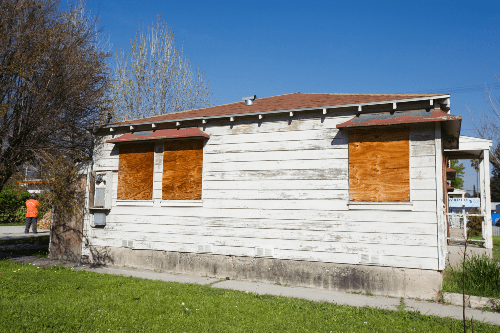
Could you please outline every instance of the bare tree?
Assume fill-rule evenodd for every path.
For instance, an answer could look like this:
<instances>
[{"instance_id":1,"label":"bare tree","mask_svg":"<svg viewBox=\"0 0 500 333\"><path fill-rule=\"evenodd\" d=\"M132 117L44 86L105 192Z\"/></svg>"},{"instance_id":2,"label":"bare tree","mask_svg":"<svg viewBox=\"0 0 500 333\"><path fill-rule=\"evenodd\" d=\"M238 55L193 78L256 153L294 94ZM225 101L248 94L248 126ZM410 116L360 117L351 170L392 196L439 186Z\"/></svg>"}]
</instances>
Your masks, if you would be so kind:
<instances>
[{"instance_id":1,"label":"bare tree","mask_svg":"<svg viewBox=\"0 0 500 333\"><path fill-rule=\"evenodd\" d=\"M109 55L101 45L100 32L97 28L97 18L85 14L83 4L79 3L64 11L59 9L59 0L2 0L0 11L1 20L0 29L0 190L23 164L42 164L61 157L68 163L73 164L89 161L93 152L93 137L86 130L100 121L102 109L106 104L109 75L106 60Z\"/></svg>"},{"instance_id":2,"label":"bare tree","mask_svg":"<svg viewBox=\"0 0 500 333\"><path fill-rule=\"evenodd\" d=\"M469 108L469 112L477 133L481 138L493 140L494 147L490 152L490 161L493 165L495 169L500 171L500 97L494 95L492 90L485 86L485 95L490 108L482 111L482 117L473 116L471 111ZM495 78L500 81L499 77Z\"/></svg>"},{"instance_id":3,"label":"bare tree","mask_svg":"<svg viewBox=\"0 0 500 333\"><path fill-rule=\"evenodd\" d=\"M173 30L158 17L156 23L147 29L146 33L139 31L131 42L131 51L127 52L122 49L116 54L115 79L112 90L113 100L113 116L116 120L133 119L153 116L172 112L209 106L211 93L203 72L198 69L194 71L187 56L183 51L176 48Z\"/></svg>"}]
</instances>

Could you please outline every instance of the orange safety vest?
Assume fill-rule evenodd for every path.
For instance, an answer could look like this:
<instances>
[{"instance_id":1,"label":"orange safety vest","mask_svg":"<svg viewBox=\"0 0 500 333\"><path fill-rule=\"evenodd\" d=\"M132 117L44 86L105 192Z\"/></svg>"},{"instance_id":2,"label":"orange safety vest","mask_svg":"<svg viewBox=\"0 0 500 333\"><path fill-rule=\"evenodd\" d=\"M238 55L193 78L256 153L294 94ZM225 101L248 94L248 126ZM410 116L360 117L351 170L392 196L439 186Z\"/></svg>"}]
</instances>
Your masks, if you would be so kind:
<instances>
[{"instance_id":1,"label":"orange safety vest","mask_svg":"<svg viewBox=\"0 0 500 333\"><path fill-rule=\"evenodd\" d=\"M39 202L37 200L31 199L26 201L26 205L27 211L26 217L37 217L38 213L38 211L37 207L39 206Z\"/></svg>"}]
</instances>

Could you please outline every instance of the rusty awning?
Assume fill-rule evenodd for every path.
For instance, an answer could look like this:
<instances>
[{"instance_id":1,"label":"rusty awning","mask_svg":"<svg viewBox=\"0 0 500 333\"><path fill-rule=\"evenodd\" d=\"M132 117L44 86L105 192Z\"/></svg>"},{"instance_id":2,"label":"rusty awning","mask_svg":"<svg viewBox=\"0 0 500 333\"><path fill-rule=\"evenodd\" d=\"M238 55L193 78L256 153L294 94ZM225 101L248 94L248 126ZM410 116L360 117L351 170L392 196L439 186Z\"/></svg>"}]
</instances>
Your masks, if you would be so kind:
<instances>
[{"instance_id":1,"label":"rusty awning","mask_svg":"<svg viewBox=\"0 0 500 333\"><path fill-rule=\"evenodd\" d=\"M170 139L195 138L210 138L210 136L202 131L196 127L189 128L167 129L152 131L151 130L145 131L139 131L132 133L127 133L120 136L116 138L105 141L108 143L130 142L151 140Z\"/></svg>"},{"instance_id":2,"label":"rusty awning","mask_svg":"<svg viewBox=\"0 0 500 333\"><path fill-rule=\"evenodd\" d=\"M379 126L389 126L436 122L440 122L442 125L442 137L445 150L446 149L458 149L458 140L460 135L461 117L448 114L440 110L435 109L433 110L399 111L392 112L370 113L360 113L356 116L348 121L337 125L336 127L340 129L346 129Z\"/></svg>"},{"instance_id":3,"label":"rusty awning","mask_svg":"<svg viewBox=\"0 0 500 333\"><path fill-rule=\"evenodd\" d=\"M397 125L417 123L435 122L454 121L461 121L461 117L450 115L440 110L419 110L417 111L400 111L376 113L361 113L352 119L346 122L337 125L337 128L365 127L370 126L380 126Z\"/></svg>"}]
</instances>

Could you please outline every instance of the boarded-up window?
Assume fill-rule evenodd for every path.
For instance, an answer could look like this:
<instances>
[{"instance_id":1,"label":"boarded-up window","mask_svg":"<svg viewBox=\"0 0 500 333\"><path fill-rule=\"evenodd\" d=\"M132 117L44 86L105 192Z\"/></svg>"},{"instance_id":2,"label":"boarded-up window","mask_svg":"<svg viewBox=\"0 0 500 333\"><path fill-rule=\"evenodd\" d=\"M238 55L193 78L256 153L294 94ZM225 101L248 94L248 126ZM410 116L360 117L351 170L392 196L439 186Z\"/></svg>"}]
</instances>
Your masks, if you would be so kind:
<instances>
[{"instance_id":1,"label":"boarded-up window","mask_svg":"<svg viewBox=\"0 0 500 333\"><path fill-rule=\"evenodd\" d=\"M409 128L383 128L381 129L355 130L349 131L349 174L350 200L356 202L410 202L409 161Z\"/></svg>"},{"instance_id":2,"label":"boarded-up window","mask_svg":"<svg viewBox=\"0 0 500 333\"><path fill-rule=\"evenodd\" d=\"M134 143L132 144L122 144L119 148L118 190L117 197L118 200L152 200L154 165L154 143Z\"/></svg>"},{"instance_id":3,"label":"boarded-up window","mask_svg":"<svg viewBox=\"0 0 500 333\"><path fill-rule=\"evenodd\" d=\"M192 139L190 140L166 141L164 145L163 167L162 188L162 200L200 200L202 193L202 176L203 154L203 140Z\"/></svg>"}]
</instances>

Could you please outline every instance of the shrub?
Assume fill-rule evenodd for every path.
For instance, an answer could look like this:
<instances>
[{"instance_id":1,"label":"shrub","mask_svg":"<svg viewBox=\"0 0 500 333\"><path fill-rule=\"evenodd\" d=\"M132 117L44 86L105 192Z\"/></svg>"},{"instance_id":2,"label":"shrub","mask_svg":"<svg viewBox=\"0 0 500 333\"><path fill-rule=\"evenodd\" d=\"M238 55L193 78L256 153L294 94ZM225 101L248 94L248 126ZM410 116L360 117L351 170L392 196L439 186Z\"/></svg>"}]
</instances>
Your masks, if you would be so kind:
<instances>
[{"instance_id":1,"label":"shrub","mask_svg":"<svg viewBox=\"0 0 500 333\"><path fill-rule=\"evenodd\" d=\"M23 224L26 220L26 211L25 202L29 199L31 194L27 192L7 186L0 192L0 224L6 224L10 223L15 224ZM51 209L46 198L46 194L38 194L37 199L40 203L38 210L38 217L42 218L47 211Z\"/></svg>"},{"instance_id":2,"label":"shrub","mask_svg":"<svg viewBox=\"0 0 500 333\"><path fill-rule=\"evenodd\" d=\"M482 235L482 227L483 217L479 216L469 216L467 222L467 229L468 227L467 235L469 236L477 236ZM480 210L478 209L472 209L471 208L470 213L475 214L480 214Z\"/></svg>"},{"instance_id":3,"label":"shrub","mask_svg":"<svg viewBox=\"0 0 500 333\"><path fill-rule=\"evenodd\" d=\"M0 223L9 223L20 222L17 219L19 215L18 210L25 205L25 201L29 199L30 193L13 189L12 187L5 186L0 193ZM23 218L25 220L25 214Z\"/></svg>"},{"instance_id":4,"label":"shrub","mask_svg":"<svg viewBox=\"0 0 500 333\"><path fill-rule=\"evenodd\" d=\"M465 259L465 293L469 295L500 298L500 263L491 259L486 255L479 256L474 254L472 254ZM443 286L443 290L449 292L462 293L462 280L463 276L462 271L462 265L458 265L454 267L447 267L444 273Z\"/></svg>"}]
</instances>

